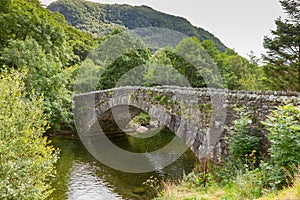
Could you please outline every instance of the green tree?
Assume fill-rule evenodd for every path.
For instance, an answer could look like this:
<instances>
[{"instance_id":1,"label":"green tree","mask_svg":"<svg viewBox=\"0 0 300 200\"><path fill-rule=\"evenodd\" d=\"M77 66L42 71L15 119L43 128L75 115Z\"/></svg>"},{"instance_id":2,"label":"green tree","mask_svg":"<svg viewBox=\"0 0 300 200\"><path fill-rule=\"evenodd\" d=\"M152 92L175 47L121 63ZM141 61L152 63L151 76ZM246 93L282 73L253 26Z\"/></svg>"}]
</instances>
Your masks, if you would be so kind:
<instances>
[{"instance_id":1,"label":"green tree","mask_svg":"<svg viewBox=\"0 0 300 200\"><path fill-rule=\"evenodd\" d=\"M254 54L252 50L249 55L249 60L246 65L246 73L242 74L242 76L238 81L239 86L240 88L239 89L245 90L262 91L267 90L267 86L265 85L264 84L264 80L266 79L265 74L263 70L263 67L259 66L260 59L258 59Z\"/></svg>"},{"instance_id":2,"label":"green tree","mask_svg":"<svg viewBox=\"0 0 300 200\"><path fill-rule=\"evenodd\" d=\"M71 92L67 89L68 77L63 71L61 62L57 61L56 57L51 54L47 54L37 42L33 39L26 39L25 41L17 40L11 42L2 52L2 58L6 64L14 68L24 70L26 69L28 73L25 75L24 80L27 91L34 90L38 95L44 94L44 106L46 114L50 115L49 121L51 125L52 129L58 130L62 128L70 127L72 123L71 112Z\"/></svg>"},{"instance_id":3,"label":"green tree","mask_svg":"<svg viewBox=\"0 0 300 200\"><path fill-rule=\"evenodd\" d=\"M234 50L228 49L224 52L220 52L215 46L213 42L206 40L201 43L216 65L221 74L223 81L225 87L232 90L265 90L265 86L263 84L264 74L262 68L258 66L258 61L252 53L250 55L250 61L237 54Z\"/></svg>"},{"instance_id":4,"label":"green tree","mask_svg":"<svg viewBox=\"0 0 300 200\"><path fill-rule=\"evenodd\" d=\"M295 0L281 0L280 2L283 8L287 14L287 18L285 19L280 18L275 21L277 28L272 31L273 38L265 36L264 40L264 47L268 50L266 55L262 55L266 63L265 70L268 77L271 78L266 82L271 85L272 89L279 90L291 90L300 91L300 36L299 32L300 28L300 5L299 1Z\"/></svg>"},{"instance_id":5,"label":"green tree","mask_svg":"<svg viewBox=\"0 0 300 200\"><path fill-rule=\"evenodd\" d=\"M28 1L24 0L0 0L1 9L0 10L0 50L8 45L13 40L24 40L29 37L35 39L45 52L53 55L65 65L69 66L82 60L86 57L95 44L93 37L82 32L69 25L61 14L52 12L42 7L38 0L32 0Z\"/></svg>"},{"instance_id":6,"label":"green tree","mask_svg":"<svg viewBox=\"0 0 300 200\"><path fill-rule=\"evenodd\" d=\"M9 74L4 72L0 77L0 161L0 199L45 199L52 193L50 180L55 173L54 165L58 158L57 151L53 147L49 145L49 141L43 135L47 127L47 124L43 109L43 98L30 93L25 93L25 85L22 80L23 74L16 72ZM32 101L28 101L27 96L31 97Z\"/></svg>"},{"instance_id":7,"label":"green tree","mask_svg":"<svg viewBox=\"0 0 300 200\"><path fill-rule=\"evenodd\" d=\"M183 69L181 68L176 69L172 64L172 60L169 58L172 56L176 56L174 53L174 49L172 48L165 48L156 52L155 53L147 63L145 69L146 73L145 73L143 78L145 86L166 85L186 86L186 87L190 86L190 84L187 77L185 76L184 75L182 71L181 72L177 71Z\"/></svg>"},{"instance_id":8,"label":"green tree","mask_svg":"<svg viewBox=\"0 0 300 200\"><path fill-rule=\"evenodd\" d=\"M3 47L7 46L12 40L24 40L29 37L30 37L36 40L46 53L49 53L57 57L60 61L67 62L70 57L71 50L66 40L67 36L64 32L63 28L56 20L54 15L39 5L38 6L36 1L13 0L6 4L5 12L0 12L0 24L1 28L0 33L1 35L0 46Z\"/></svg>"},{"instance_id":9,"label":"green tree","mask_svg":"<svg viewBox=\"0 0 300 200\"><path fill-rule=\"evenodd\" d=\"M218 70L210 56L206 51L197 37L190 37L190 38L186 38L179 42L174 51L169 50L167 53L167 57L170 59L173 66L178 72L185 76L189 83L193 87L218 87L221 85L221 81L219 78Z\"/></svg>"},{"instance_id":10,"label":"green tree","mask_svg":"<svg viewBox=\"0 0 300 200\"><path fill-rule=\"evenodd\" d=\"M119 57L111 64L106 68L101 77L99 81L98 89L107 89L115 87L121 79L131 79L136 77L126 77L126 73L135 68L136 67L143 65L146 63L150 56L150 51L147 49L135 49L137 50L132 50ZM129 85L133 84L136 82L133 80L126 83Z\"/></svg>"},{"instance_id":11,"label":"green tree","mask_svg":"<svg viewBox=\"0 0 300 200\"><path fill-rule=\"evenodd\" d=\"M70 84L72 77L69 68L85 59L95 42L93 38L70 26L61 14L52 12L42 7L38 0L16 0L12 1L8 0L0 0L1 5L0 14L0 62L10 68L19 69L26 69L28 72L25 78L26 91L34 90L38 94L44 94L44 104L46 114L51 114L49 120L52 129L70 128L73 124L71 116L71 91Z\"/></svg>"}]
</instances>

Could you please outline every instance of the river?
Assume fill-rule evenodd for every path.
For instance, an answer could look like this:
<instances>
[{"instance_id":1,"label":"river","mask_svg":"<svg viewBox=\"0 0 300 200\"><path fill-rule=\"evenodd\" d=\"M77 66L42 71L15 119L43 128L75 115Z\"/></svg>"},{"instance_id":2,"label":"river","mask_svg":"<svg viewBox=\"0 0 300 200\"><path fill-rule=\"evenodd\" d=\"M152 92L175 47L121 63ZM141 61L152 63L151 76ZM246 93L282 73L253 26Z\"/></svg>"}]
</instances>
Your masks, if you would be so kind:
<instances>
[{"instance_id":1,"label":"river","mask_svg":"<svg viewBox=\"0 0 300 200\"><path fill-rule=\"evenodd\" d=\"M54 191L50 199L59 200L65 199L72 200L91 200L95 199L100 200L129 199L138 200L142 199L145 200L154 198L157 192L154 188L159 189L160 185L163 180L175 180L190 172L194 167L197 160L191 150L187 150L180 158L170 165L162 169L152 172L135 174L118 171L104 165L92 157L82 144L76 134L61 135L51 138L53 147L60 149L60 159L57 164L57 173L54 179ZM109 137L111 141L123 149L133 151L151 151L158 147L168 143L173 137L177 137L170 131L164 128L161 132L151 138L138 138L125 134L111 134ZM151 158L151 162L155 165L158 158ZM144 183L148 181L152 182L152 187Z\"/></svg>"}]
</instances>

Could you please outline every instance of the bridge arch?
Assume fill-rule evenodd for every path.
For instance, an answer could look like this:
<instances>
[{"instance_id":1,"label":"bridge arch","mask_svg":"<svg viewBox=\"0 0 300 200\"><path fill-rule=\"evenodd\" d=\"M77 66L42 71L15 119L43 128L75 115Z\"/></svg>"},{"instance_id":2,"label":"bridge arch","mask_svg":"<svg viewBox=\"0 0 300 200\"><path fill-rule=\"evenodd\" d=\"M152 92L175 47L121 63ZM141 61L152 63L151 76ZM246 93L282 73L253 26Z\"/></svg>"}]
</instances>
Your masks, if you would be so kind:
<instances>
[{"instance_id":1,"label":"bridge arch","mask_svg":"<svg viewBox=\"0 0 300 200\"><path fill-rule=\"evenodd\" d=\"M94 142L93 139L92 126L102 130L99 124L114 120L121 129L138 113L142 110L146 112L158 120L176 134L196 155L200 159L206 156L207 154L220 138L221 134L224 133L224 125L230 125L235 118L233 109L234 105L239 104L244 105L248 111L257 117L257 121L261 121L265 119L267 115L279 105L283 105L288 101L300 106L299 93L277 92L231 91L205 88L203 89L174 87L170 86L166 87L162 87L149 88L141 87L126 87L88 93L75 96L74 101L75 105L74 112L76 127L78 132L81 132L81 136L89 138L85 141L87 145ZM101 147L101 141L98 141Z\"/></svg>"},{"instance_id":2,"label":"bridge arch","mask_svg":"<svg viewBox=\"0 0 300 200\"><path fill-rule=\"evenodd\" d=\"M175 126L172 126L172 119L181 119L179 118L174 118L168 113L163 111L163 107L152 105L140 101L128 102L125 105L123 100L120 104L120 101L108 101L94 110L94 115L89 119L95 118L94 122L90 123L89 127L84 127L85 131L80 136L84 144L93 156L97 158L102 162L104 158L104 164L109 163L108 165L120 170L134 173L141 172L148 172L156 170L148 158L141 154L126 152L113 145L110 145L110 141L106 140L104 136L106 131L112 131L105 129L107 123L112 123L122 130L135 115L142 111L147 112L154 117L156 117L163 122L163 125L167 127L177 135L175 130ZM167 166L176 160L188 149L180 137L174 137L172 141L166 146L154 152L151 152L155 157L163 155L167 152L172 152L173 156L162 162L159 166ZM103 152L104 149L108 155L117 156L112 160L108 158L103 154L99 156L99 152ZM131 164L135 162L139 163L132 168ZM89 116L90 111L85 113ZM175 123L180 125L180 121ZM126 160L122 160L127 155ZM114 112L118 114L114 116ZM129 167L125 164L129 163ZM174 153L174 148L177 151ZM128 158L132 159L129 161Z\"/></svg>"},{"instance_id":3,"label":"bridge arch","mask_svg":"<svg viewBox=\"0 0 300 200\"><path fill-rule=\"evenodd\" d=\"M188 120L176 114L168 112L163 106L155 104L150 104L142 100L137 100L133 101L129 100L125 105L123 101L120 105L117 100L116 103L108 105L104 106L104 108L99 108L96 110L98 121L101 127L105 127L106 124L112 123L114 127L116 127L122 130L126 129L126 125L138 114L143 111L147 113L154 118L159 121L162 126L165 126L173 132L177 136L184 141L187 146L192 149L196 155L198 154L200 145L203 145L205 141L205 137L202 135L199 136L199 127L192 123ZM113 131L113 128L108 130L102 130L105 132Z\"/></svg>"}]
</instances>

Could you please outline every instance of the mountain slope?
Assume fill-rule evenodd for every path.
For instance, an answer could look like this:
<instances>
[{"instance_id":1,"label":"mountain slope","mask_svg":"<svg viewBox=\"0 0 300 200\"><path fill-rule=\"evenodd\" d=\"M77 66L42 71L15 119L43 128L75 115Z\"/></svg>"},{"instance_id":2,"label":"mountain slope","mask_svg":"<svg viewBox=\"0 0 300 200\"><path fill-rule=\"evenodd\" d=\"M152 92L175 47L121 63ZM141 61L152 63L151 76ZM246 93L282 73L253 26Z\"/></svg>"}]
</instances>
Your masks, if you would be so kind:
<instances>
[{"instance_id":1,"label":"mountain slope","mask_svg":"<svg viewBox=\"0 0 300 200\"><path fill-rule=\"evenodd\" d=\"M82 30L91 32L98 35L105 34L117 27L118 28L124 26L130 29L149 27L159 27L166 28L181 32L189 36L197 36L201 41L205 40L209 40L213 41L218 49L225 52L226 47L221 41L212 34L201 28L193 26L186 19L159 12L147 6L141 6L119 5L116 4L112 5L88 2L83 0L59 0L53 3L48 6L48 9L52 11L57 11L63 14L67 20L74 26Z\"/></svg>"}]
</instances>

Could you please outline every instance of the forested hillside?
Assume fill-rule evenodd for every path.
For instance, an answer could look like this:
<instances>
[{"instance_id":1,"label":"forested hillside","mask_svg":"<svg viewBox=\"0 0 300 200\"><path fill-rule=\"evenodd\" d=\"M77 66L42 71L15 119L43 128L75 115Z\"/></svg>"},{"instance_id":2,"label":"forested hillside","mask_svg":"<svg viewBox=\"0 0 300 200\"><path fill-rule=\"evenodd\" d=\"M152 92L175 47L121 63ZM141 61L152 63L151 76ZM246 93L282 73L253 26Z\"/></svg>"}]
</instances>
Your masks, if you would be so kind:
<instances>
[{"instance_id":1,"label":"forested hillside","mask_svg":"<svg viewBox=\"0 0 300 200\"><path fill-rule=\"evenodd\" d=\"M160 27L178 31L190 36L194 36L199 37L200 41L207 40L213 41L218 49L224 52L226 48L222 42L212 34L199 27L195 27L189 22L186 19L159 12L147 6L113 5L94 3L81 0L60 0L49 5L48 10L57 11L63 14L68 22L69 22L74 26L82 30L91 32L100 35L115 27L122 26L132 29L146 27Z\"/></svg>"},{"instance_id":2,"label":"forested hillside","mask_svg":"<svg viewBox=\"0 0 300 200\"><path fill-rule=\"evenodd\" d=\"M159 63L170 66L174 68L186 77L192 87L205 87L207 86L203 78L203 72L208 70L203 68L201 72L177 54L182 51L193 54L205 50L218 69L223 80L222 87L230 89L240 89L263 90L266 88L262 85L263 71L258 66L254 57L250 62L232 50L227 48L216 38L211 34L200 28L194 27L185 19L158 12L146 6L135 7L127 5L109 5L89 2L82 0L67 0L55 2L49 5L48 9L62 13L65 17L72 25L86 32L91 33L97 38L102 37L111 33L119 33L127 29L133 29L139 27L157 26L172 29L194 37L181 41L175 49L171 48L163 49L158 52L151 52L146 48L131 52L119 58L109 66L100 66L96 63L89 63L90 66L106 68L98 84L97 89L106 89L114 87L120 78L130 70L140 65L145 64L153 66ZM164 77L163 69L154 68L150 67L142 73L138 75L141 81L139 85L150 86L157 85L157 80L162 80L166 81ZM139 81L134 80L130 80L127 84L134 85ZM198 55L193 59L202 60L204 55ZM175 80L168 80L169 84L174 83L179 83ZM212 76L211 72L205 75L206 76Z\"/></svg>"}]
</instances>

